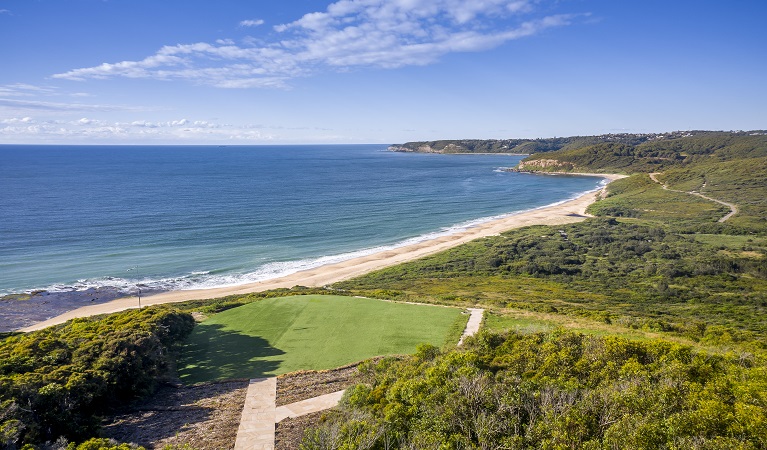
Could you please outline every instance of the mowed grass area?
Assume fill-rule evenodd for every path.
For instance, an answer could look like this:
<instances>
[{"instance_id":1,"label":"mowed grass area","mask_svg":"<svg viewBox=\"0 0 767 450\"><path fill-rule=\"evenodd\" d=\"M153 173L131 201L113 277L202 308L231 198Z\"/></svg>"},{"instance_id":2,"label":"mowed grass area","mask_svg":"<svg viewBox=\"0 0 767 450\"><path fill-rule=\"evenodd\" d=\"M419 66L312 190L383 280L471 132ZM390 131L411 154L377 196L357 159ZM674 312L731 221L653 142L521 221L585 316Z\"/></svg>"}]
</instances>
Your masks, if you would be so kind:
<instances>
[{"instance_id":1,"label":"mowed grass area","mask_svg":"<svg viewBox=\"0 0 767 450\"><path fill-rule=\"evenodd\" d=\"M266 299L222 312L211 317L196 326L183 349L179 363L179 377L186 384L215 380L272 376L300 370L317 370L330 369L378 355L414 353L418 344L427 343L439 346L457 341L469 317L458 308L405 304L363 298L317 295L309 295Z\"/></svg>"}]
</instances>

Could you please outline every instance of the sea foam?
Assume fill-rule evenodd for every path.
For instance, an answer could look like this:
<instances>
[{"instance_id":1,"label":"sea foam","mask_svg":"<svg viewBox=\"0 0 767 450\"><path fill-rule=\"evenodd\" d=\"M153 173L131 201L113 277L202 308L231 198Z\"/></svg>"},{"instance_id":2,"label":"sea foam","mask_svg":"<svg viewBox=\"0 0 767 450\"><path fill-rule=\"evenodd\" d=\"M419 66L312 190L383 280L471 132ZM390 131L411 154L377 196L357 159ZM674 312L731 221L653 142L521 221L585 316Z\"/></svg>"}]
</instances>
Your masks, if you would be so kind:
<instances>
[{"instance_id":1,"label":"sea foam","mask_svg":"<svg viewBox=\"0 0 767 450\"><path fill-rule=\"evenodd\" d=\"M609 180L603 179L597 188L576 193L565 199L542 206L469 220L435 231L416 236L387 245L376 246L349 252L305 259L269 262L258 267L254 270L241 273L216 274L209 271L196 271L175 277L150 278L146 277L134 279L122 277L106 277L94 279L83 279L71 284L56 284L40 289L49 292L61 292L84 291L95 289L113 289L129 295L137 295L139 288L146 292L157 292L219 288L237 286L279 278L324 266L339 263L357 258L385 252L459 233L495 220L503 219L520 214L563 204L586 194L600 190Z\"/></svg>"}]
</instances>

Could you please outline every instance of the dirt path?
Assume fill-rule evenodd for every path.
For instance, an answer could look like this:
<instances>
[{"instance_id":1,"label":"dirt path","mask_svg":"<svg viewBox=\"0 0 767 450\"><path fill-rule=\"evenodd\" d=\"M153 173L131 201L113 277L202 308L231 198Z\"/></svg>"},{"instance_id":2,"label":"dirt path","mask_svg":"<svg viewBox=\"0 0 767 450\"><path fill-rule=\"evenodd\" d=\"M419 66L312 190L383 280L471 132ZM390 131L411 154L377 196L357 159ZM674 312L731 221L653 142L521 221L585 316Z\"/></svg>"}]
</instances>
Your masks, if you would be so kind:
<instances>
[{"instance_id":1,"label":"dirt path","mask_svg":"<svg viewBox=\"0 0 767 450\"><path fill-rule=\"evenodd\" d=\"M649 176L653 181L661 185L664 190L692 195L694 195L710 201L718 203L729 208L730 208L730 212L717 221L721 223L724 222L733 216L738 213L738 209L737 205L720 200L710 197L698 192L694 191L684 191L672 189L658 180L658 179L655 177L661 173L650 173Z\"/></svg>"}]
</instances>

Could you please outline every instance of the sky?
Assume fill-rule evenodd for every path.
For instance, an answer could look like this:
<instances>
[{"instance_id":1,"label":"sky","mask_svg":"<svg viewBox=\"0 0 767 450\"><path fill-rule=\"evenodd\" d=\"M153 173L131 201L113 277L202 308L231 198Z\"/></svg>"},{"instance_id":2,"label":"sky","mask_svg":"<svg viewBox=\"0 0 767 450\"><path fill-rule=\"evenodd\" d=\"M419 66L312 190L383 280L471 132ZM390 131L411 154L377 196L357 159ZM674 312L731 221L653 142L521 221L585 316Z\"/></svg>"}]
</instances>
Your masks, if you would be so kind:
<instances>
[{"instance_id":1,"label":"sky","mask_svg":"<svg viewBox=\"0 0 767 450\"><path fill-rule=\"evenodd\" d=\"M522 138L696 130L751 130L767 128L767 0L335 0L0 0L0 144L272 144L399 143L416 140Z\"/></svg>"}]
</instances>

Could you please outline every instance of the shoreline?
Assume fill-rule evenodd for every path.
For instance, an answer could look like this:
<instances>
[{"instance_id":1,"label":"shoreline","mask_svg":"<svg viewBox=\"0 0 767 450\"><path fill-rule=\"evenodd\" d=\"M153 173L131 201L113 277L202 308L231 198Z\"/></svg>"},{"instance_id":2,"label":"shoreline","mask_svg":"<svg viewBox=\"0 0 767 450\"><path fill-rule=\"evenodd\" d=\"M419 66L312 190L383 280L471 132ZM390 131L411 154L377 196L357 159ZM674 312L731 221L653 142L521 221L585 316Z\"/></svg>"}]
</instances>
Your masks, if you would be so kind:
<instances>
[{"instance_id":1,"label":"shoreline","mask_svg":"<svg viewBox=\"0 0 767 450\"><path fill-rule=\"evenodd\" d=\"M513 229L531 225L555 225L578 222L590 217L585 213L586 208L600 197L611 181L625 177L625 175L609 174L588 174L572 173L571 175L598 176L607 179L608 183L600 190L587 192L574 199L552 205L491 220L449 235L445 235L400 247L321 266L272 279L235 286L165 292L141 298L141 305L146 306L195 300L210 299L232 295L238 295L280 288L291 288L298 285L310 287L319 287L363 275L370 272L417 259L448 249L479 238L491 236ZM62 323L74 318L105 314L136 308L138 304L138 297L125 297L104 303L81 307L17 330L24 332L33 331Z\"/></svg>"},{"instance_id":2,"label":"shoreline","mask_svg":"<svg viewBox=\"0 0 767 450\"><path fill-rule=\"evenodd\" d=\"M451 155L492 155L515 156L530 156L530 153L520 153L498 152L449 152L449 153L437 151L433 152L404 151L400 150L386 150L396 153L405 153L428 154Z\"/></svg>"}]
</instances>

